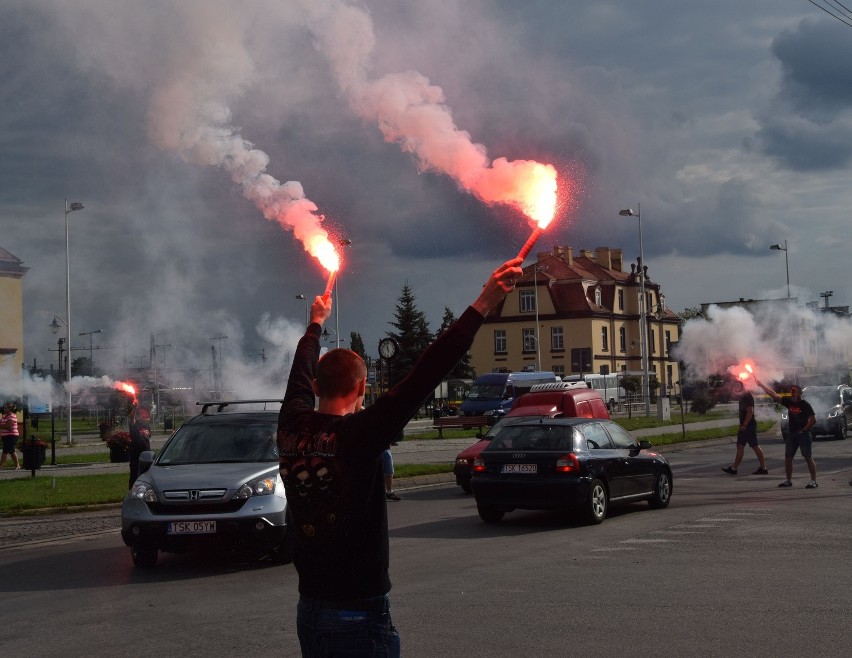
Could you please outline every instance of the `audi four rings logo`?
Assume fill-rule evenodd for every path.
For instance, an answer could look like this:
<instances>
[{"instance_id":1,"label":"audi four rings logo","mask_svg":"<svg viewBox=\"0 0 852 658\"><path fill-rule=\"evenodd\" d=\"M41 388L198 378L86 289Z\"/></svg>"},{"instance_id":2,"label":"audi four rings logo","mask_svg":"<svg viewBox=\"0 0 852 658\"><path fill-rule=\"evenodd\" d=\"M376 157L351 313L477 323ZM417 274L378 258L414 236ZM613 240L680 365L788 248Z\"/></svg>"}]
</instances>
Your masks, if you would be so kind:
<instances>
[{"instance_id":1,"label":"audi four rings logo","mask_svg":"<svg viewBox=\"0 0 852 658\"><path fill-rule=\"evenodd\" d=\"M192 500L198 500L200 497L200 491L198 490L190 490L189 493L189 499Z\"/></svg>"},{"instance_id":2,"label":"audi four rings logo","mask_svg":"<svg viewBox=\"0 0 852 658\"><path fill-rule=\"evenodd\" d=\"M526 453L515 453L511 455L513 459L521 459L526 458Z\"/></svg>"}]
</instances>

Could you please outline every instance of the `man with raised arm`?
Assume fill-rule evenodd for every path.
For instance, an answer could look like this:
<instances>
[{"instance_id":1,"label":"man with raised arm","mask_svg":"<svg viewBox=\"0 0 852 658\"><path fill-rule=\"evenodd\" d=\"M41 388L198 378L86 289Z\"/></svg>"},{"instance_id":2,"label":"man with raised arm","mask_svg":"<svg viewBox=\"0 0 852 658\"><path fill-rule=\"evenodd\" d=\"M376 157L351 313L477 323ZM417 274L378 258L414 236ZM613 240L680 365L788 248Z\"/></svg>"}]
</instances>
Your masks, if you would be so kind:
<instances>
[{"instance_id":1,"label":"man with raised arm","mask_svg":"<svg viewBox=\"0 0 852 658\"><path fill-rule=\"evenodd\" d=\"M786 479L777 486L782 487L792 487L792 477L793 457L800 450L810 472L811 480L805 487L811 489L819 487L816 480L816 468L812 456L812 438L809 430L816 422L814 410L810 404L801 398L801 388L796 385L791 386L791 395L789 399L784 398L755 378L755 383L759 386L776 402L787 408L788 412L788 437L785 444L785 467Z\"/></svg>"},{"instance_id":2,"label":"man with raised arm","mask_svg":"<svg viewBox=\"0 0 852 658\"><path fill-rule=\"evenodd\" d=\"M405 378L368 408L361 410L366 388L367 368L360 356L344 347L331 350L320 358L320 331L331 310L331 299L317 296L311 307L311 321L296 350L279 418L278 435L281 474L287 495L290 529L294 542L294 564L298 572L300 597L297 610L297 628L303 656L337 655L337 649L344 649L347 656L399 656L401 642L392 622L389 605L389 547L385 487L381 456L439 383L467 351L485 316L504 299L522 272L518 257L496 268L475 301L424 353Z\"/></svg>"}]
</instances>

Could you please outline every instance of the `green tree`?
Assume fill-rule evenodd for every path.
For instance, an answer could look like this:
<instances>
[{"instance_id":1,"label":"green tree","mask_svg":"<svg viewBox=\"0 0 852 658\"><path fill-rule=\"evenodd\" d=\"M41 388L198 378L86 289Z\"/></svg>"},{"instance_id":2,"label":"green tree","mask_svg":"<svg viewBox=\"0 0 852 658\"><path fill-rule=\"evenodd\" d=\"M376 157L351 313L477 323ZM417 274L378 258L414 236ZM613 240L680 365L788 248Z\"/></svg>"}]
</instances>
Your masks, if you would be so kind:
<instances>
[{"instance_id":1,"label":"green tree","mask_svg":"<svg viewBox=\"0 0 852 658\"><path fill-rule=\"evenodd\" d=\"M389 323L397 330L387 332L388 336L396 339L400 348L398 355L390 362L390 386L394 385L405 376L422 353L432 341L433 337L429 329L425 315L416 306L416 299L407 281L398 299L394 314L395 320Z\"/></svg>"},{"instance_id":2,"label":"green tree","mask_svg":"<svg viewBox=\"0 0 852 658\"><path fill-rule=\"evenodd\" d=\"M472 379L474 376L474 371L470 363L470 354L468 351L447 375L446 379ZM436 334L436 338L441 335L455 322L456 318L452 311L447 307L445 307L441 325Z\"/></svg>"},{"instance_id":3,"label":"green tree","mask_svg":"<svg viewBox=\"0 0 852 658\"><path fill-rule=\"evenodd\" d=\"M350 332L350 344L351 350L358 354L363 359L365 359L366 355L364 344L359 332L354 332Z\"/></svg>"}]
</instances>

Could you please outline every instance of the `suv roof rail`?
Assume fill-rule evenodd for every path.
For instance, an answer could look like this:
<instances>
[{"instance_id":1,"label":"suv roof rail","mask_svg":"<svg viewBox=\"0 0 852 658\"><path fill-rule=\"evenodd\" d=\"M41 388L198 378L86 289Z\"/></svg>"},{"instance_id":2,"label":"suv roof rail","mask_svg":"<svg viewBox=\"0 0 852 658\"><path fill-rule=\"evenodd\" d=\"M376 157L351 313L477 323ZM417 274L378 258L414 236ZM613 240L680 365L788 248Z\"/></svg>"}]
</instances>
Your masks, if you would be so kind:
<instances>
[{"instance_id":1,"label":"suv roof rail","mask_svg":"<svg viewBox=\"0 0 852 658\"><path fill-rule=\"evenodd\" d=\"M202 406L201 414L205 414L210 407L217 407L216 412L222 412L228 405L251 404L264 404L275 403L280 404L284 401L280 399L258 399L256 400L232 400L196 402L196 406Z\"/></svg>"},{"instance_id":2,"label":"suv roof rail","mask_svg":"<svg viewBox=\"0 0 852 658\"><path fill-rule=\"evenodd\" d=\"M530 392L549 391L561 391L579 388L588 388L586 382L580 381L574 382L559 382L539 384L534 385L530 388Z\"/></svg>"}]
</instances>

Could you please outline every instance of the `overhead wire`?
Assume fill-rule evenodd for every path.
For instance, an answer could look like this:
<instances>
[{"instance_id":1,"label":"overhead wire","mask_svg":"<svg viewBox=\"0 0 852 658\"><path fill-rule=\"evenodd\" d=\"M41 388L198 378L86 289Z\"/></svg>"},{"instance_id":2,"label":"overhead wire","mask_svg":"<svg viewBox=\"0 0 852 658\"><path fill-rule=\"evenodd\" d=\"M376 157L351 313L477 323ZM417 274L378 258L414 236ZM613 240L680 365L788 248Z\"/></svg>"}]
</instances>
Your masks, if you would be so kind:
<instances>
[{"instance_id":1,"label":"overhead wire","mask_svg":"<svg viewBox=\"0 0 852 658\"><path fill-rule=\"evenodd\" d=\"M807 0L813 5L848 26L852 28L852 11L838 0L823 0L829 3L828 8L820 4L815 0ZM834 13L836 10L840 14Z\"/></svg>"}]
</instances>

